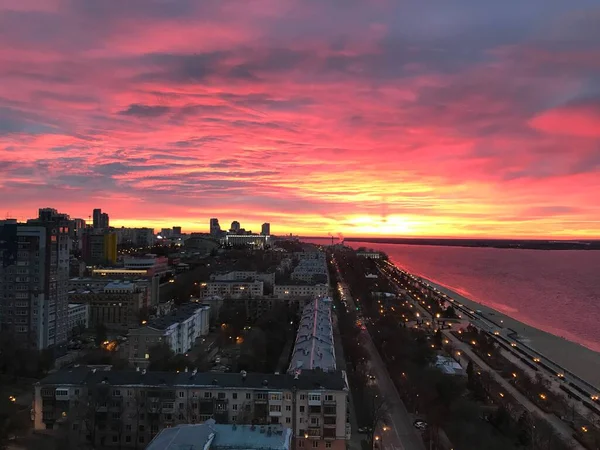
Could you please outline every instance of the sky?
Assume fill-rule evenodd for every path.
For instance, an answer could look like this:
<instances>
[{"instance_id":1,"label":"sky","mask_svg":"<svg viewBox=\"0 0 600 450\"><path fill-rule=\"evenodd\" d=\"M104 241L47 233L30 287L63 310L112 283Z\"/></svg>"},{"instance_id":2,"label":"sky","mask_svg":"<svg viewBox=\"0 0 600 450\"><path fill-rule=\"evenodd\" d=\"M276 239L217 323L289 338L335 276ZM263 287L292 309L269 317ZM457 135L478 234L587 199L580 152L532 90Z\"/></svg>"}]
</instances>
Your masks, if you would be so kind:
<instances>
[{"instance_id":1,"label":"sky","mask_svg":"<svg viewBox=\"0 0 600 450\"><path fill-rule=\"evenodd\" d=\"M262 222L270 222L272 232L319 236L459 236L566 238L600 237L600 4L599 0L507 0L500 2L463 0L1 0L0 13L0 216L22 219L35 216L39 207L51 207L87 220L95 207L109 213L113 226L183 227L183 231L208 231L209 217L218 217L225 229L233 219L257 232Z\"/></svg>"}]
</instances>

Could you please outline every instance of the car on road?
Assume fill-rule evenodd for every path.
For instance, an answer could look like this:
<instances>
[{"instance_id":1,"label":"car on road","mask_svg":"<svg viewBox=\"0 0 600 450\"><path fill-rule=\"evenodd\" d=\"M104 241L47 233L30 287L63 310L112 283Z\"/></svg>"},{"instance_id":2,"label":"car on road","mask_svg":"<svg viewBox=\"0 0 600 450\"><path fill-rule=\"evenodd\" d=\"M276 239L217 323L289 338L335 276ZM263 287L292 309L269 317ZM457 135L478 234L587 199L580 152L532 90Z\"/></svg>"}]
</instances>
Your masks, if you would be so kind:
<instances>
[{"instance_id":1,"label":"car on road","mask_svg":"<svg viewBox=\"0 0 600 450\"><path fill-rule=\"evenodd\" d=\"M413 424L415 428L421 431L425 431L426 430L428 426L427 422L423 421L424 420L416 419Z\"/></svg>"},{"instance_id":2,"label":"car on road","mask_svg":"<svg viewBox=\"0 0 600 450\"><path fill-rule=\"evenodd\" d=\"M372 432L372 428L370 427L360 427L356 430L360 433L364 434Z\"/></svg>"}]
</instances>

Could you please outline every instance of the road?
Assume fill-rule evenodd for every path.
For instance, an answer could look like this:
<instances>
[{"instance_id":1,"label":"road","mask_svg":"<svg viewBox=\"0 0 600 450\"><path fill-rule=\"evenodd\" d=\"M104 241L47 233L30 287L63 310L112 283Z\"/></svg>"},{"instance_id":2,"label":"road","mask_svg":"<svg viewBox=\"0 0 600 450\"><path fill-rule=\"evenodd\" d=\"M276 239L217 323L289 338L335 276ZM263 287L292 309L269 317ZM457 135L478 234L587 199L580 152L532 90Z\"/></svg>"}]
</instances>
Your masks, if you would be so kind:
<instances>
[{"instance_id":1,"label":"road","mask_svg":"<svg viewBox=\"0 0 600 450\"><path fill-rule=\"evenodd\" d=\"M382 438L382 448L388 450L424 450L424 446L421 438L413 425L413 420L407 411L389 374L386 366L374 345L371 337L368 331L364 330L361 335L363 344L368 352L371 356L371 366L377 382L380 394L385 399L388 412L388 423L389 429L386 431L379 430L379 434Z\"/></svg>"},{"instance_id":2,"label":"road","mask_svg":"<svg viewBox=\"0 0 600 450\"><path fill-rule=\"evenodd\" d=\"M425 450L422 440L414 426L412 418L408 413L388 372L387 368L375 346L367 329L363 329L361 335L361 341L371 358L370 362L373 376L374 374L378 386L379 394L386 400L387 416L387 425L388 429L384 431L381 426L375 433L379 438L380 448L384 450ZM349 308L355 310L356 304L343 280L339 287L343 301L347 302ZM340 281L344 279L335 263Z\"/></svg>"},{"instance_id":3,"label":"road","mask_svg":"<svg viewBox=\"0 0 600 450\"><path fill-rule=\"evenodd\" d=\"M542 417L551 424L554 429L561 437L566 442L570 443L573 449L580 450L585 449L572 437L573 431L567 424L552 414L545 413L523 395L510 383L486 364L480 357L471 350L469 346L458 339L448 331L443 331L445 337L451 341L455 348L460 350L462 354L459 359L464 368L469 362L464 356L468 356L474 363L482 369L489 372L495 381L508 393L512 396L524 407L530 412L535 412L538 416Z\"/></svg>"}]
</instances>

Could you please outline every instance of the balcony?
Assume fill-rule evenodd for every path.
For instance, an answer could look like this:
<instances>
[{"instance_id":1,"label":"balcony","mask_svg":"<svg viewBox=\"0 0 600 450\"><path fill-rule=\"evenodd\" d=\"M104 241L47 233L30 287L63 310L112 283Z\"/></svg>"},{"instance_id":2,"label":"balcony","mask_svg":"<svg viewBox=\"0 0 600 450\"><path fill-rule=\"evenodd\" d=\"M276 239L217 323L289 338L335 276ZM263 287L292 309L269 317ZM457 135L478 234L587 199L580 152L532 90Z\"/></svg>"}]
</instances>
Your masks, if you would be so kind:
<instances>
[{"instance_id":1,"label":"balcony","mask_svg":"<svg viewBox=\"0 0 600 450\"><path fill-rule=\"evenodd\" d=\"M307 431L308 438L311 439L320 439L322 434L321 429L320 427L310 426Z\"/></svg>"},{"instance_id":2,"label":"balcony","mask_svg":"<svg viewBox=\"0 0 600 450\"><path fill-rule=\"evenodd\" d=\"M323 408L323 412L324 416L337 416L337 408L334 406L326 406Z\"/></svg>"}]
</instances>

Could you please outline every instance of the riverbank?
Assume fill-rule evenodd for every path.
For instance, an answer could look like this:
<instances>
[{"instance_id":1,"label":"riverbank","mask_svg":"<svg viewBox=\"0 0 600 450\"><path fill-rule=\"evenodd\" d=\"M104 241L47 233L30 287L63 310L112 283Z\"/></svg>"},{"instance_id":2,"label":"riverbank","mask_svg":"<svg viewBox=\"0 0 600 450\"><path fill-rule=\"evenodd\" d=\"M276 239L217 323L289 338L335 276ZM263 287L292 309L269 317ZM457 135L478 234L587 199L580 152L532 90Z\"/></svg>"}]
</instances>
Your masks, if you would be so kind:
<instances>
[{"instance_id":1,"label":"riverbank","mask_svg":"<svg viewBox=\"0 0 600 450\"><path fill-rule=\"evenodd\" d=\"M509 328L517 333L520 340L544 355L598 388L600 391L600 354L581 345L526 324L515 319L497 310L468 298L440 284L427 280L431 285L460 303L473 310L481 311L481 315L505 328Z\"/></svg>"}]
</instances>

